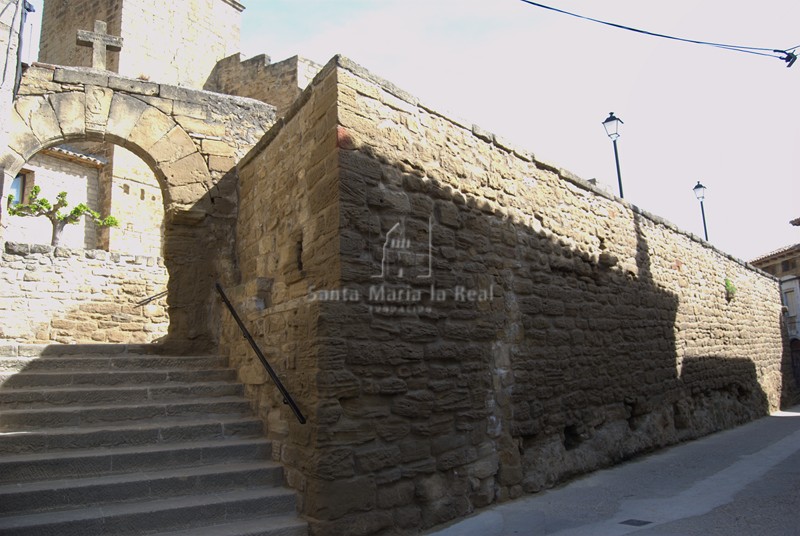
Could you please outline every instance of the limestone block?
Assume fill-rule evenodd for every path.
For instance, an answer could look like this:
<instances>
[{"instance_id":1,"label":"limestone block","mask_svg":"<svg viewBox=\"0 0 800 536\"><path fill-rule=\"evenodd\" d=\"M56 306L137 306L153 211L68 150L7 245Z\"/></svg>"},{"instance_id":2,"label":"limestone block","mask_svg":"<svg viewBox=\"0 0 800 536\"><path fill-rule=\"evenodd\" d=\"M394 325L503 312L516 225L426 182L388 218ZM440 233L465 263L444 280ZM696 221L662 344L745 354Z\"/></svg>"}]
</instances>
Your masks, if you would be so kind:
<instances>
[{"instance_id":1,"label":"limestone block","mask_svg":"<svg viewBox=\"0 0 800 536\"><path fill-rule=\"evenodd\" d=\"M148 153L159 163L171 163L182 159L197 151L197 146L179 125L175 125L169 132L148 149Z\"/></svg>"},{"instance_id":2,"label":"limestone block","mask_svg":"<svg viewBox=\"0 0 800 536\"><path fill-rule=\"evenodd\" d=\"M195 135L221 137L226 135L225 125L221 123L217 122L199 119L183 115L176 115L174 117L175 121L179 124L191 135Z\"/></svg>"},{"instance_id":3,"label":"limestone block","mask_svg":"<svg viewBox=\"0 0 800 536\"><path fill-rule=\"evenodd\" d=\"M201 183L206 185L206 192L211 185L211 179L207 169L205 160L199 152L194 152L174 162L168 162L161 166L169 187L182 186Z\"/></svg>"},{"instance_id":4,"label":"limestone block","mask_svg":"<svg viewBox=\"0 0 800 536\"><path fill-rule=\"evenodd\" d=\"M236 166L236 159L232 157L226 157L220 156L212 155L208 157L208 167L211 172L217 171L218 172L226 173L232 169Z\"/></svg>"},{"instance_id":5,"label":"limestone block","mask_svg":"<svg viewBox=\"0 0 800 536\"><path fill-rule=\"evenodd\" d=\"M206 154L211 155L231 157L235 155L235 148L225 141L212 139L203 139L201 142L201 151Z\"/></svg>"},{"instance_id":6,"label":"limestone block","mask_svg":"<svg viewBox=\"0 0 800 536\"><path fill-rule=\"evenodd\" d=\"M150 108L147 104L135 98L118 93L114 93L111 103L106 131L106 135L110 140L118 143L125 144L130 134L145 111Z\"/></svg>"},{"instance_id":7,"label":"limestone block","mask_svg":"<svg viewBox=\"0 0 800 536\"><path fill-rule=\"evenodd\" d=\"M111 89L90 85L86 85L85 90L85 97L86 109L85 123L87 132L92 132L101 133L105 131L110 111L112 99L114 93Z\"/></svg>"},{"instance_id":8,"label":"limestone block","mask_svg":"<svg viewBox=\"0 0 800 536\"><path fill-rule=\"evenodd\" d=\"M174 106L174 101L155 96L140 95L138 94L134 96L140 100L158 109L164 113L168 115L172 115Z\"/></svg>"},{"instance_id":9,"label":"limestone block","mask_svg":"<svg viewBox=\"0 0 800 536\"><path fill-rule=\"evenodd\" d=\"M119 90L131 93L135 93L148 96L153 96L159 94L159 88L158 84L127 78L115 76L109 76L108 87L115 90Z\"/></svg>"},{"instance_id":10,"label":"limestone block","mask_svg":"<svg viewBox=\"0 0 800 536\"><path fill-rule=\"evenodd\" d=\"M85 111L86 107L85 96L84 92L70 92L68 93L55 94L49 97L56 114L61 130L65 137L75 136L76 137L84 135L86 127L85 120Z\"/></svg>"},{"instance_id":11,"label":"limestone block","mask_svg":"<svg viewBox=\"0 0 800 536\"><path fill-rule=\"evenodd\" d=\"M14 125L9 134L9 138L8 147L22 158L22 160L26 160L41 148L41 144L28 125L20 116L16 110L11 110L11 124Z\"/></svg>"},{"instance_id":12,"label":"limestone block","mask_svg":"<svg viewBox=\"0 0 800 536\"><path fill-rule=\"evenodd\" d=\"M54 73L53 81L67 84L76 84L83 85L87 84L99 86L108 86L109 76L107 72L73 68L57 68Z\"/></svg>"},{"instance_id":13,"label":"limestone block","mask_svg":"<svg viewBox=\"0 0 800 536\"><path fill-rule=\"evenodd\" d=\"M127 141L147 151L161 139L169 133L176 125L172 119L157 109L153 107L148 106L142 114L131 131Z\"/></svg>"},{"instance_id":14,"label":"limestone block","mask_svg":"<svg viewBox=\"0 0 800 536\"><path fill-rule=\"evenodd\" d=\"M206 209L209 205L207 198L208 191L206 187L203 183L191 183L193 184L173 186L169 187L166 197L168 203L180 205L186 207L190 206L193 207L201 202Z\"/></svg>"},{"instance_id":15,"label":"limestone block","mask_svg":"<svg viewBox=\"0 0 800 536\"><path fill-rule=\"evenodd\" d=\"M25 162L21 156L12 150L13 151L6 151L0 154L0 169L9 170L16 170L21 169ZM5 184L10 185L10 181L13 180L13 176L6 176L6 180ZM19 143L20 140L14 141L12 138L12 143Z\"/></svg>"},{"instance_id":16,"label":"limestone block","mask_svg":"<svg viewBox=\"0 0 800 536\"><path fill-rule=\"evenodd\" d=\"M61 85L53 80L54 70L45 68L31 67L23 73L23 80L19 90L19 95L42 95L57 92L61 90Z\"/></svg>"},{"instance_id":17,"label":"limestone block","mask_svg":"<svg viewBox=\"0 0 800 536\"><path fill-rule=\"evenodd\" d=\"M239 378L242 383L249 385L261 385L267 383L267 374L263 366L259 363L252 362L244 366L239 369Z\"/></svg>"},{"instance_id":18,"label":"limestone block","mask_svg":"<svg viewBox=\"0 0 800 536\"><path fill-rule=\"evenodd\" d=\"M209 112L210 110L208 106L204 104L198 104L194 102L188 102L175 99L173 107L173 113L176 115L180 115L203 120L207 120L209 117Z\"/></svg>"},{"instance_id":19,"label":"limestone block","mask_svg":"<svg viewBox=\"0 0 800 536\"><path fill-rule=\"evenodd\" d=\"M374 478L368 477L358 477L349 479L340 479L332 481L309 479L307 486L306 506L308 514L318 519L337 519L349 513L369 511L375 508L377 487Z\"/></svg>"},{"instance_id":20,"label":"limestone block","mask_svg":"<svg viewBox=\"0 0 800 536\"><path fill-rule=\"evenodd\" d=\"M59 125L57 116L50 103L45 97L20 97L15 104L15 108L21 118L26 121L34 135L42 145L46 145L49 141L56 140L62 137L62 133Z\"/></svg>"}]
</instances>

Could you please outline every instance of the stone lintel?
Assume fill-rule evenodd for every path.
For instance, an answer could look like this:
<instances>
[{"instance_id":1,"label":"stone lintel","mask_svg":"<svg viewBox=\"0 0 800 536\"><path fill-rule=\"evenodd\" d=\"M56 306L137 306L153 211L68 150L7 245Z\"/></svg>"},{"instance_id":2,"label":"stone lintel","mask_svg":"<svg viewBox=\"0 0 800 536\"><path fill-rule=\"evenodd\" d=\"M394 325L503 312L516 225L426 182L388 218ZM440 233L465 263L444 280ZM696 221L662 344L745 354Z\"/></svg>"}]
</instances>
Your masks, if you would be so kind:
<instances>
[{"instance_id":1,"label":"stone lintel","mask_svg":"<svg viewBox=\"0 0 800 536\"><path fill-rule=\"evenodd\" d=\"M108 87L117 90L148 96L154 96L159 94L159 85L155 83L138 80L130 78L112 75L108 79Z\"/></svg>"},{"instance_id":2,"label":"stone lintel","mask_svg":"<svg viewBox=\"0 0 800 536\"><path fill-rule=\"evenodd\" d=\"M57 67L53 77L54 82L73 84L87 84L99 86L108 86L109 82L109 73L91 69L67 68Z\"/></svg>"}]
</instances>

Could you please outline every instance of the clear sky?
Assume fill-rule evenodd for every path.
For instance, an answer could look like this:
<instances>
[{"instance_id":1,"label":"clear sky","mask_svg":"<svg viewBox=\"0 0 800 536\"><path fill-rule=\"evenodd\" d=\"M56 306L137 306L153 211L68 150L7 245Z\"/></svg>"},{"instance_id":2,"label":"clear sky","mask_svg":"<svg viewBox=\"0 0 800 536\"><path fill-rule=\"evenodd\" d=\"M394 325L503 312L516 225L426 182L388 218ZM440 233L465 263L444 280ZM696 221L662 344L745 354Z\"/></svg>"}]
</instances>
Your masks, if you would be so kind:
<instances>
[{"instance_id":1,"label":"clear sky","mask_svg":"<svg viewBox=\"0 0 800 536\"><path fill-rule=\"evenodd\" d=\"M618 193L612 145L600 124L612 110L625 122L619 144L625 199L688 230L702 236L701 208L691 189L699 179L707 188L705 205L710 243L744 261L800 241L800 228L789 225L789 220L800 217L800 106L800 62L788 70L781 60L654 38L614 29L533 7L516 0L244 0L242 50L244 57L266 52L275 62L297 54L323 64L339 52L433 106L486 128L585 179L595 178L611 192ZM645 30L700 40L758 47L785 49L800 45L800 3L796 0L672 0L667 2L572 0L542 0L544 4Z\"/></svg>"}]
</instances>

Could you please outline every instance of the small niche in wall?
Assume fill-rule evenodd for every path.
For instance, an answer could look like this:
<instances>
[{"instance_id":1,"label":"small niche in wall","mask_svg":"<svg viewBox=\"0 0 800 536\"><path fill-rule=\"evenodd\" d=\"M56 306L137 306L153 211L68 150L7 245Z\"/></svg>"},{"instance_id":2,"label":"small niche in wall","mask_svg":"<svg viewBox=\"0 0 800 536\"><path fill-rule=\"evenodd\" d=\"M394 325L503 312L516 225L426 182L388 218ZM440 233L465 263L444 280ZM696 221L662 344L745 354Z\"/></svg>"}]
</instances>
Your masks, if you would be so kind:
<instances>
[{"instance_id":1,"label":"small niche in wall","mask_svg":"<svg viewBox=\"0 0 800 536\"><path fill-rule=\"evenodd\" d=\"M123 191L125 194L129 194L130 193L130 189L129 185L125 184L123 186Z\"/></svg>"}]
</instances>

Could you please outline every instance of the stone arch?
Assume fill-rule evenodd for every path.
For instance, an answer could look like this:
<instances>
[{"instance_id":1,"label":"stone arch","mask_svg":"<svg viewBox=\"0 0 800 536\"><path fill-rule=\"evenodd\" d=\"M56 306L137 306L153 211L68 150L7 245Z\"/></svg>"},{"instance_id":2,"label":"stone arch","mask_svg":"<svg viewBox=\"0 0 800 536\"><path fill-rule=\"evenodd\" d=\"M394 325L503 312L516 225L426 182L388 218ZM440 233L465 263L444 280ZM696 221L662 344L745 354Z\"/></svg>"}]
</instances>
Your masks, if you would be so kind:
<instances>
[{"instance_id":1,"label":"stone arch","mask_svg":"<svg viewBox=\"0 0 800 536\"><path fill-rule=\"evenodd\" d=\"M213 209L208 195L215 183L198 145L176 121L157 107L136 96L107 87L85 84L82 88L56 93L20 96L14 102L8 127L10 133L8 147L0 158L3 181L3 202L0 206L0 225L6 217L7 185L31 157L41 150L65 143L80 141L101 141L125 147L149 165L161 187L165 209L164 262L169 273L168 294L170 325L167 345L171 351L197 351L212 348L216 341L213 298L213 281L218 275L217 244L213 242L226 234L205 218Z\"/></svg>"},{"instance_id":2,"label":"stone arch","mask_svg":"<svg viewBox=\"0 0 800 536\"><path fill-rule=\"evenodd\" d=\"M24 96L16 99L9 123L10 136L9 151L2 162L5 177L13 177L32 156L43 149L72 141L103 141L122 146L134 153L150 166L161 186L165 204L165 213L170 216L182 211L206 209L204 197L214 184L205 160L198 147L184 129L170 117L157 108L135 97L106 88L86 85L85 91L74 91L45 95Z\"/></svg>"}]
</instances>

